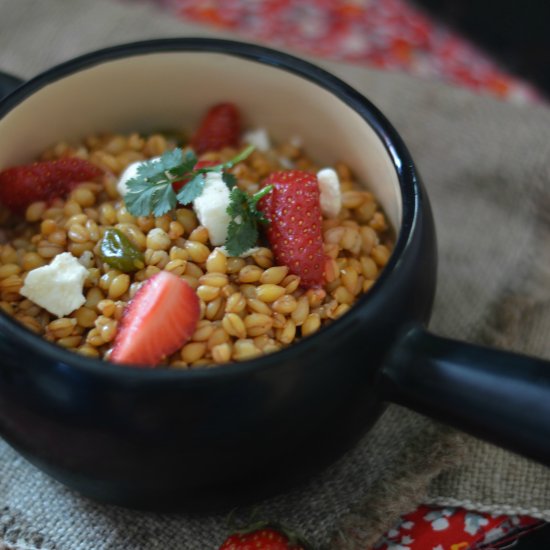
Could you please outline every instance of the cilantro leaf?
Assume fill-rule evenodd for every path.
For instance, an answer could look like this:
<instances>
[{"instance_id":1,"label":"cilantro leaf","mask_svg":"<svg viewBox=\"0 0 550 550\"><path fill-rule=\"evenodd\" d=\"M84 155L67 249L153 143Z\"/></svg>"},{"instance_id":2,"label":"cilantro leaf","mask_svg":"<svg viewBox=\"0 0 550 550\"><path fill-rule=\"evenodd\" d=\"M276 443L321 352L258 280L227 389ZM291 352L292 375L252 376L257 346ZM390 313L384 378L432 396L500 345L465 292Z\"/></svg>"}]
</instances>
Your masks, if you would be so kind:
<instances>
[{"instance_id":1,"label":"cilantro leaf","mask_svg":"<svg viewBox=\"0 0 550 550\"><path fill-rule=\"evenodd\" d=\"M166 151L161 155L160 162L162 169L166 171L170 171L175 168L179 166L183 163L183 153L181 149L175 148L176 149Z\"/></svg>"},{"instance_id":2,"label":"cilantro leaf","mask_svg":"<svg viewBox=\"0 0 550 550\"><path fill-rule=\"evenodd\" d=\"M238 224L234 219L228 224L228 232L225 247L230 256L239 256L240 254L256 245L258 238L258 231L256 225L243 222Z\"/></svg>"},{"instance_id":3,"label":"cilantro leaf","mask_svg":"<svg viewBox=\"0 0 550 550\"><path fill-rule=\"evenodd\" d=\"M140 164L137 169L137 176L140 178L146 179L154 177L162 170L159 160L150 160Z\"/></svg>"},{"instance_id":4,"label":"cilantro leaf","mask_svg":"<svg viewBox=\"0 0 550 550\"><path fill-rule=\"evenodd\" d=\"M223 172L222 173L222 178L224 182L230 190L234 188L237 184L237 179L235 175L225 171Z\"/></svg>"},{"instance_id":5,"label":"cilantro leaf","mask_svg":"<svg viewBox=\"0 0 550 550\"><path fill-rule=\"evenodd\" d=\"M227 208L227 212L231 218L237 218L238 216L247 215L246 204L247 204L248 194L237 187L232 189L230 193L230 202Z\"/></svg>"},{"instance_id":6,"label":"cilantro leaf","mask_svg":"<svg viewBox=\"0 0 550 550\"><path fill-rule=\"evenodd\" d=\"M230 189L235 188L237 181L236 176L225 171L248 157L254 148L249 146L227 162L212 166L195 169L197 158L194 152L189 150L184 153L178 148L164 152L159 159L151 160L141 163L137 170L137 176L127 182L128 191L125 196L124 201L129 212L136 216L148 216L152 214L158 217L168 212L176 207L178 203L186 205L202 194L205 182L205 174L212 172L221 173L224 181ZM186 180L186 184L176 193L173 188L173 183ZM250 211L257 212L253 206Z\"/></svg>"},{"instance_id":7,"label":"cilantro leaf","mask_svg":"<svg viewBox=\"0 0 550 550\"><path fill-rule=\"evenodd\" d=\"M132 179L127 182L128 190L124 198L125 203L128 210L133 216L146 216L150 214L150 206L155 189L155 188L137 179Z\"/></svg>"},{"instance_id":8,"label":"cilantro leaf","mask_svg":"<svg viewBox=\"0 0 550 550\"><path fill-rule=\"evenodd\" d=\"M188 149L185 154L181 166L177 168L183 170L183 174L184 173L192 172L198 160L194 152ZM175 172L176 168L172 168L170 172Z\"/></svg>"},{"instance_id":9,"label":"cilantro leaf","mask_svg":"<svg viewBox=\"0 0 550 550\"><path fill-rule=\"evenodd\" d=\"M198 174L190 181L183 186L180 190L177 195L177 199L180 204L186 205L192 202L196 198L201 195L204 188L205 182L205 176L202 174Z\"/></svg>"},{"instance_id":10,"label":"cilantro leaf","mask_svg":"<svg viewBox=\"0 0 550 550\"><path fill-rule=\"evenodd\" d=\"M163 215L176 207L177 199L171 183L169 183L158 185L153 188L153 193L151 203L154 216L159 217Z\"/></svg>"},{"instance_id":11,"label":"cilantro leaf","mask_svg":"<svg viewBox=\"0 0 550 550\"><path fill-rule=\"evenodd\" d=\"M262 212L257 209L257 202L274 188L270 185L265 187L257 193L251 196L237 187L233 188L230 193L230 203L227 209L227 212L231 218L228 228L228 232L225 244L226 249L231 256L237 256L255 245L258 239L259 234L258 229L258 223L267 223L269 222Z\"/></svg>"},{"instance_id":12,"label":"cilantro leaf","mask_svg":"<svg viewBox=\"0 0 550 550\"><path fill-rule=\"evenodd\" d=\"M180 164L169 169L170 175L174 177L179 177L183 176L188 175L194 172L194 168L197 162L197 158L195 154L191 151L186 151L185 156Z\"/></svg>"}]
</instances>

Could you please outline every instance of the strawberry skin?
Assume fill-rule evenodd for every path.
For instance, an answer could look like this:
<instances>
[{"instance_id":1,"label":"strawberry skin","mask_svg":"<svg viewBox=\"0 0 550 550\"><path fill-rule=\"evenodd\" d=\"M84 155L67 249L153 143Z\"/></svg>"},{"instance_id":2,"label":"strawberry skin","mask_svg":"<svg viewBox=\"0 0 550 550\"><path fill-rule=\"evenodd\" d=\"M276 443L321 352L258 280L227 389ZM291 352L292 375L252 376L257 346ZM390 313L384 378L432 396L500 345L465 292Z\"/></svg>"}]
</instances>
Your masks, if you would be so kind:
<instances>
[{"instance_id":1,"label":"strawberry skin","mask_svg":"<svg viewBox=\"0 0 550 550\"><path fill-rule=\"evenodd\" d=\"M303 544L291 542L286 535L273 528L263 528L250 532L233 534L226 539L219 550L305 550Z\"/></svg>"},{"instance_id":2,"label":"strawberry skin","mask_svg":"<svg viewBox=\"0 0 550 550\"><path fill-rule=\"evenodd\" d=\"M273 185L273 191L259 201L259 208L270 221L266 233L277 263L288 266L291 273L300 276L302 286L308 288L321 287L324 282L325 255L323 251L322 228L322 219L319 187L315 175L301 170L288 170L271 173L262 185Z\"/></svg>"},{"instance_id":3,"label":"strawberry skin","mask_svg":"<svg viewBox=\"0 0 550 550\"><path fill-rule=\"evenodd\" d=\"M58 160L41 162L9 168L0 172L0 202L15 213L22 214L31 203L38 201L50 201L56 198L63 198L75 187L81 182L93 180L103 174L100 169L86 160L77 158L64 158Z\"/></svg>"},{"instance_id":4,"label":"strawberry skin","mask_svg":"<svg viewBox=\"0 0 550 550\"><path fill-rule=\"evenodd\" d=\"M240 114L236 106L231 103L221 103L211 107L203 118L197 130L191 140L191 144L197 155L210 151L217 151L225 147L235 147L239 144L241 132L241 119Z\"/></svg>"},{"instance_id":5,"label":"strawberry skin","mask_svg":"<svg viewBox=\"0 0 550 550\"><path fill-rule=\"evenodd\" d=\"M172 353L189 340L195 329L200 316L200 306L198 297L186 281L166 271L161 271L146 281L129 303L124 313L109 360L114 363L131 364L151 367L157 365L163 357Z\"/></svg>"}]
</instances>

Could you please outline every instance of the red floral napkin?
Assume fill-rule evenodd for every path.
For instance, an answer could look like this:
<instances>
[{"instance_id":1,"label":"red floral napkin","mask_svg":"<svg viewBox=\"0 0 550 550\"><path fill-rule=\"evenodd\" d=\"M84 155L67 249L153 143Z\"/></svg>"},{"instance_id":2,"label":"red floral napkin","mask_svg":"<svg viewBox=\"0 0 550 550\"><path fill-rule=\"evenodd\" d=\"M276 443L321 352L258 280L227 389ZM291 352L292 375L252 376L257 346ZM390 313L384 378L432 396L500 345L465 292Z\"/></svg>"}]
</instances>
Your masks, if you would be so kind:
<instances>
[{"instance_id":1,"label":"red floral napkin","mask_svg":"<svg viewBox=\"0 0 550 550\"><path fill-rule=\"evenodd\" d=\"M493 60L455 33L435 22L421 10L405 0L256 0L252 2L245 0L155 0L165 5L182 18L232 31L241 36L328 59L347 61L389 70L398 70L425 77L434 78L506 99L529 102L539 96L530 85L510 75L496 64Z\"/></svg>"},{"instance_id":2,"label":"red floral napkin","mask_svg":"<svg viewBox=\"0 0 550 550\"><path fill-rule=\"evenodd\" d=\"M544 522L525 516L513 516L497 515L468 511L461 508L441 508L421 506L414 511L403 516L395 527L388 531L376 545L373 550L488 550L509 548L511 543L521 536L542 525Z\"/></svg>"}]
</instances>

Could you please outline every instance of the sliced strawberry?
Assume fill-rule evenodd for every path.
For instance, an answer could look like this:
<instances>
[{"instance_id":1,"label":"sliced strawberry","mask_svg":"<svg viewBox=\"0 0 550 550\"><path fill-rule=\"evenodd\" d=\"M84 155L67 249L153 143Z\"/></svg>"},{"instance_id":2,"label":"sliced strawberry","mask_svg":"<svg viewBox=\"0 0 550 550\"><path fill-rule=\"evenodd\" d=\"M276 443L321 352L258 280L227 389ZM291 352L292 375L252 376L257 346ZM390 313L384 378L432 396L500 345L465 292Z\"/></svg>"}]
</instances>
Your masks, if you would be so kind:
<instances>
[{"instance_id":1,"label":"sliced strawberry","mask_svg":"<svg viewBox=\"0 0 550 550\"><path fill-rule=\"evenodd\" d=\"M220 163L212 160L205 159L203 160L199 160L195 165L193 169L196 170L203 168L210 167ZM173 188L176 193L189 181L189 177L179 181L174 182L172 185Z\"/></svg>"},{"instance_id":2,"label":"sliced strawberry","mask_svg":"<svg viewBox=\"0 0 550 550\"><path fill-rule=\"evenodd\" d=\"M216 151L228 146L235 147L239 144L241 132L241 127L240 114L236 106L231 103L220 103L210 108L202 120L197 130L191 140L191 144L197 155L201 154L208 151Z\"/></svg>"},{"instance_id":3,"label":"sliced strawberry","mask_svg":"<svg viewBox=\"0 0 550 550\"><path fill-rule=\"evenodd\" d=\"M194 332L200 316L199 298L186 281L166 271L161 271L146 281L127 306L121 322L109 360L115 363L139 365L152 367L159 363L163 357L172 353L187 342Z\"/></svg>"},{"instance_id":4,"label":"sliced strawberry","mask_svg":"<svg viewBox=\"0 0 550 550\"><path fill-rule=\"evenodd\" d=\"M238 531L228 537L220 546L219 550L306 550L311 548L303 538L296 534L290 532L279 526L272 527L268 525L264 526L259 525L257 528L253 526L249 529Z\"/></svg>"},{"instance_id":5,"label":"sliced strawberry","mask_svg":"<svg viewBox=\"0 0 550 550\"><path fill-rule=\"evenodd\" d=\"M16 213L22 214L31 203L38 201L50 201L56 198L63 198L75 187L81 182L93 180L102 174L102 170L86 160L76 158L65 158L53 161L36 162L32 164L9 168L0 172L0 202Z\"/></svg>"},{"instance_id":6,"label":"sliced strawberry","mask_svg":"<svg viewBox=\"0 0 550 550\"><path fill-rule=\"evenodd\" d=\"M322 237L322 221L319 186L315 175L299 170L273 172L264 182L262 186L273 185L273 190L259 201L259 208L270 221L267 231L267 236L277 263L288 266L291 272L301 277L301 285L307 288L320 287L324 282L324 272L325 260Z\"/></svg>"}]
</instances>

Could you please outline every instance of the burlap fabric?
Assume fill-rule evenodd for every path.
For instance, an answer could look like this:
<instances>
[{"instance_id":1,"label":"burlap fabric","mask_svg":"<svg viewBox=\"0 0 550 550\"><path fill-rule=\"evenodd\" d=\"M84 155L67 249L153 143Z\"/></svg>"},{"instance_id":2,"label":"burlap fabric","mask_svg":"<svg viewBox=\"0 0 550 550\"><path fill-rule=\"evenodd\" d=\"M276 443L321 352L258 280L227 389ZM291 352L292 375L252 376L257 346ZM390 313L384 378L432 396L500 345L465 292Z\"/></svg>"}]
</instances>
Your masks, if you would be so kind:
<instances>
[{"instance_id":1,"label":"burlap fabric","mask_svg":"<svg viewBox=\"0 0 550 550\"><path fill-rule=\"evenodd\" d=\"M440 250L439 284L431 329L440 334L550 358L550 246L550 111L544 107L520 107L480 97L436 83L346 66L324 63L329 68L367 95L388 115L406 140L422 173L434 207ZM290 524L308 536L319 548L367 549L402 512L413 509L420 501L469 507L498 512L521 512L550 520L550 470L448 429L400 407L391 406L372 432L352 451L325 473L292 492L259 504L256 514ZM201 517L184 514L159 515L135 512L101 505L82 499L29 465L4 443L0 443L0 540L7 548L76 550L107 549L117 550L144 549L206 550L216 548L227 533L225 517ZM111 44L160 36L213 35L212 31L179 23L146 3L75 0L0 0L0 69L26 77L72 56Z\"/></svg>"}]
</instances>

